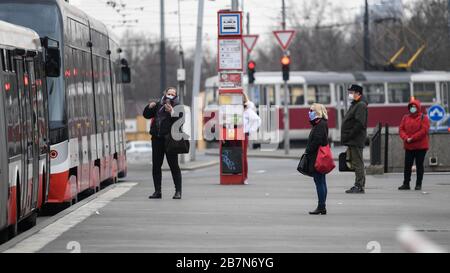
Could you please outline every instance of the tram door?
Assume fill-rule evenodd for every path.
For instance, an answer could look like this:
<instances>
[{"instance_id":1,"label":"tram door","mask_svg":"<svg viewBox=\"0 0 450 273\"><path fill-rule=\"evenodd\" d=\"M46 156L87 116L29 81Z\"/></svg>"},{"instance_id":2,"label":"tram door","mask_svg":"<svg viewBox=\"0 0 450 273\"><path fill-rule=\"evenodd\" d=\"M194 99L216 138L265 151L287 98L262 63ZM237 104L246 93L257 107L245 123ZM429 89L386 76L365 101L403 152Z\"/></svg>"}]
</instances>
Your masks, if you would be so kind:
<instances>
[{"instance_id":1,"label":"tram door","mask_svg":"<svg viewBox=\"0 0 450 273\"><path fill-rule=\"evenodd\" d=\"M336 104L336 109L337 113L336 118L336 141L340 141L340 130L346 111L347 113L348 107L348 102L347 98L346 85L344 84L336 84L335 92Z\"/></svg>"},{"instance_id":2,"label":"tram door","mask_svg":"<svg viewBox=\"0 0 450 273\"><path fill-rule=\"evenodd\" d=\"M16 66L19 97L20 113L22 123L20 129L22 153L22 174L20 178L19 191L20 189L20 210L18 211L19 217L24 216L31 201L31 190L29 186L29 182L33 184L33 122L30 90L29 86L30 84L30 80L26 70L25 64L22 58L18 59L16 57L15 62Z\"/></svg>"},{"instance_id":3,"label":"tram door","mask_svg":"<svg viewBox=\"0 0 450 273\"><path fill-rule=\"evenodd\" d=\"M276 90L274 85L260 85L254 89L255 101L259 116L262 120L262 124L258 133L258 142L267 144L272 142L277 141L276 135L279 128L276 124L278 120L277 115L278 108L273 106L277 105L276 104ZM260 110L264 110L261 113Z\"/></svg>"},{"instance_id":4,"label":"tram door","mask_svg":"<svg viewBox=\"0 0 450 273\"><path fill-rule=\"evenodd\" d=\"M31 157L28 158L28 164L32 166L32 172L31 176L32 182L32 187L31 204L32 208L37 207L38 198L39 182L39 156L40 152L39 147L40 145L38 119L38 98L36 82L35 66L32 58L26 61L26 71L28 79L28 83L25 87L25 91L27 92L29 101L29 111L30 126L27 126L27 135L29 135L32 141L31 153Z\"/></svg>"},{"instance_id":5,"label":"tram door","mask_svg":"<svg viewBox=\"0 0 450 273\"><path fill-rule=\"evenodd\" d=\"M4 109L6 108L4 103L4 97L6 92L2 91L4 81L3 80L3 75L0 74L0 122L0 228L5 227L7 223L7 204L9 187L8 170L8 156L6 138L6 124L5 113ZM0 66L1 69L1 63Z\"/></svg>"}]
</instances>

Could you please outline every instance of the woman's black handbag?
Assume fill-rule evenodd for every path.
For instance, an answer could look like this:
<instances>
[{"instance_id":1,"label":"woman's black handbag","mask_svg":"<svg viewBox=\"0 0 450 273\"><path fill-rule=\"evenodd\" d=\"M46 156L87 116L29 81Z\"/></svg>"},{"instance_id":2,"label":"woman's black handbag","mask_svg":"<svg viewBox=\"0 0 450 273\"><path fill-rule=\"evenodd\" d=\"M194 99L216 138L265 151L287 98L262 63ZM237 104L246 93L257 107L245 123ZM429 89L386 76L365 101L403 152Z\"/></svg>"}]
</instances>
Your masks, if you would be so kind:
<instances>
[{"instance_id":1,"label":"woman's black handbag","mask_svg":"<svg viewBox=\"0 0 450 273\"><path fill-rule=\"evenodd\" d=\"M169 154L185 154L189 153L190 148L190 144L189 137L185 134L183 138L180 140L175 140L169 133L165 138L165 143L166 153Z\"/></svg>"},{"instance_id":2,"label":"woman's black handbag","mask_svg":"<svg viewBox=\"0 0 450 273\"><path fill-rule=\"evenodd\" d=\"M302 155L299 163L297 169L297 171L304 175L308 176L312 176L311 172L310 174L309 171L309 167L308 169L309 164L307 155L306 153Z\"/></svg>"}]
</instances>

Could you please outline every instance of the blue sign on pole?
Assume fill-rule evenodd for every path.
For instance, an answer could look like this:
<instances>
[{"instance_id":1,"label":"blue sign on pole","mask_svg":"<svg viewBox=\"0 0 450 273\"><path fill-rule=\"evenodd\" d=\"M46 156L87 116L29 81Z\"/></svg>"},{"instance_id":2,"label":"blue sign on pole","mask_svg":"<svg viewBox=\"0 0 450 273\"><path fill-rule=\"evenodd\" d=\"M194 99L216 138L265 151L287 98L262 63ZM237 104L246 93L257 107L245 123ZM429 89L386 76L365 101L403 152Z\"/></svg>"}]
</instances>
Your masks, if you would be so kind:
<instances>
[{"instance_id":1,"label":"blue sign on pole","mask_svg":"<svg viewBox=\"0 0 450 273\"><path fill-rule=\"evenodd\" d=\"M227 13L223 14L219 14L219 36L223 36L228 35L238 36L242 34L241 25L241 18L239 13Z\"/></svg>"},{"instance_id":2,"label":"blue sign on pole","mask_svg":"<svg viewBox=\"0 0 450 273\"><path fill-rule=\"evenodd\" d=\"M446 116L446 112L444 108L440 105L432 105L428 110L428 115L431 121L436 122L442 121Z\"/></svg>"}]
</instances>

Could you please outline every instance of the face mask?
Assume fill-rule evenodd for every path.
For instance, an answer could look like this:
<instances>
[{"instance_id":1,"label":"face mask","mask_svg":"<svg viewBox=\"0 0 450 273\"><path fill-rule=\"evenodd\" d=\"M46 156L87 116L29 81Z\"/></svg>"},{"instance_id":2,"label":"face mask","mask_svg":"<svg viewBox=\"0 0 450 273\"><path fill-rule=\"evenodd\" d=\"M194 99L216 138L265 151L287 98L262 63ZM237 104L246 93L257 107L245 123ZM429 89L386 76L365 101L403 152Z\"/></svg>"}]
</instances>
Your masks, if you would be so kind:
<instances>
[{"instance_id":1,"label":"face mask","mask_svg":"<svg viewBox=\"0 0 450 273\"><path fill-rule=\"evenodd\" d=\"M317 117L317 115L315 111L310 111L309 114L309 120L312 121L316 119Z\"/></svg>"},{"instance_id":2,"label":"face mask","mask_svg":"<svg viewBox=\"0 0 450 273\"><path fill-rule=\"evenodd\" d=\"M349 94L348 97L349 100L352 101L354 100L354 94Z\"/></svg>"},{"instance_id":3,"label":"face mask","mask_svg":"<svg viewBox=\"0 0 450 273\"><path fill-rule=\"evenodd\" d=\"M417 108L415 107L411 107L410 110L411 113L413 114L417 112Z\"/></svg>"},{"instance_id":4,"label":"face mask","mask_svg":"<svg viewBox=\"0 0 450 273\"><path fill-rule=\"evenodd\" d=\"M166 98L172 100L176 97L171 95L166 95Z\"/></svg>"}]
</instances>

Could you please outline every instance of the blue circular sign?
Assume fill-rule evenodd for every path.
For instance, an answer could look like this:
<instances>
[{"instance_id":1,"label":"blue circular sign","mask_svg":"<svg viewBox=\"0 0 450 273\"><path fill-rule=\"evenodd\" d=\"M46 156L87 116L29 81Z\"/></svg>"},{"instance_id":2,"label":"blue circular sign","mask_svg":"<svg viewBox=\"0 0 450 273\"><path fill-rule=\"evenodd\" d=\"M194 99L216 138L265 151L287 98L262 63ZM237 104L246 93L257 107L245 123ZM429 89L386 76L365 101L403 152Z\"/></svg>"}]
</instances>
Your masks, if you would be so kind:
<instances>
[{"instance_id":1,"label":"blue circular sign","mask_svg":"<svg viewBox=\"0 0 450 273\"><path fill-rule=\"evenodd\" d=\"M428 116L430 120L434 122L438 122L442 120L446 117L446 112L444 108L440 105L432 105L428 110Z\"/></svg>"}]
</instances>

